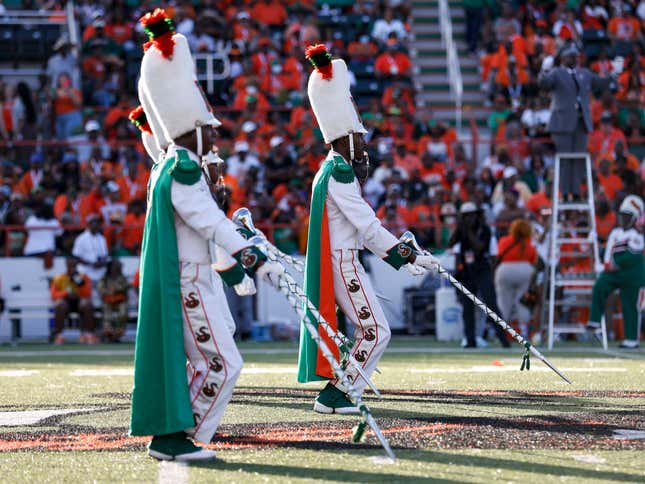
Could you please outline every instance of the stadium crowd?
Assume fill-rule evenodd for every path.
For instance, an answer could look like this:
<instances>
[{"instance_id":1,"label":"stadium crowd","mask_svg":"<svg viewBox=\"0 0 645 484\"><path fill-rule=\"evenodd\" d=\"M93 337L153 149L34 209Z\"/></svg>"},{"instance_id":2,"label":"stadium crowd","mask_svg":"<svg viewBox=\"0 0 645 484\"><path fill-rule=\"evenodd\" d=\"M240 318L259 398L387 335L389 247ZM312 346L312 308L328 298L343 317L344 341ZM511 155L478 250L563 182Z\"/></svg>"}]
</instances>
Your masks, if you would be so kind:
<instances>
[{"instance_id":1,"label":"stadium crowd","mask_svg":"<svg viewBox=\"0 0 645 484\"><path fill-rule=\"evenodd\" d=\"M574 41L582 46L585 64L600 74L610 74L612 58L624 56L625 70L616 80L616 90L597 93L592 106L594 129L588 140L595 168L598 235L604 240L615 223L615 209L627 193L643 194L645 170L636 153L645 131L645 87L642 25L645 17L645 2L611 1L512 1L464 0L470 54L480 56L482 86L489 99L490 152L481 163L471 158L452 127L436 120L430 108L416 103L409 48L411 34L408 2L278 0L198 2L183 0L162 5L174 18L176 30L187 37L194 54L214 54L222 74L204 91L223 121L218 144L226 164L225 181L231 192L230 210L247 205L256 219L273 224L272 237L285 253L304 252L311 181L325 150L304 93L310 67L304 59L304 46L323 40L334 56L345 58L355 80L353 90L366 127L373 170L363 192L387 228L396 234L412 227L423 245L444 250L457 226L460 207L467 201L475 202L498 239L508 235L513 220L530 218L545 224L551 203L554 151L548 136L549 96L536 86L543 56L556 54L564 43ZM76 12L82 30L80 45L72 45L65 34L58 39L36 87L0 81L0 224L12 227L0 233L0 249L12 255L71 254L78 235L92 219L101 221L108 251L113 256L138 253L141 241L149 160L140 143L137 129L128 122L128 112L137 105L136 84L145 35L136 20L151 7L150 2L79 1ZM26 2L24 8L41 8L46 2ZM49 2L47 8L62 8L62 4Z\"/></svg>"}]
</instances>

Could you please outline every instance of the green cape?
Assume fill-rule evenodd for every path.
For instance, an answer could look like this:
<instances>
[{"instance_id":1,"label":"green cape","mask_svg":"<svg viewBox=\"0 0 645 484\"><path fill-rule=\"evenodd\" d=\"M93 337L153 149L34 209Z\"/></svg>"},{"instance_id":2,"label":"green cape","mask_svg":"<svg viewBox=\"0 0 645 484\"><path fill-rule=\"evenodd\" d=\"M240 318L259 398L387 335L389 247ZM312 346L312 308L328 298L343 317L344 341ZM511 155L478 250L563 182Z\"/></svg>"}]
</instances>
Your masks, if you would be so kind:
<instances>
[{"instance_id":1,"label":"green cape","mask_svg":"<svg viewBox=\"0 0 645 484\"><path fill-rule=\"evenodd\" d=\"M178 149L176 158L170 158L153 167L153 171L160 170L158 179L150 194L149 207L145 222L140 267L140 285L138 321L135 351L135 368L130 429L130 435L163 435L188 429L195 425L190 399L183 342L183 327L179 264L174 219L174 211L171 200L171 186L173 178L184 184L195 184L201 175L198 164L188 158L186 151Z\"/></svg>"},{"instance_id":2,"label":"green cape","mask_svg":"<svg viewBox=\"0 0 645 484\"><path fill-rule=\"evenodd\" d=\"M312 194L304 278L304 291L309 299L329 324L336 330L335 303L331 270L331 254L325 204L330 176L342 183L351 183L354 179L353 169L339 156L335 156L324 161L315 179ZM302 383L333 378L331 367L319 350L318 346L312 338L302 322L301 324L298 369L298 382ZM320 333L329 348L338 359L339 349L327 335L321 331ZM310 312L306 311L310 321L315 321Z\"/></svg>"}]
</instances>

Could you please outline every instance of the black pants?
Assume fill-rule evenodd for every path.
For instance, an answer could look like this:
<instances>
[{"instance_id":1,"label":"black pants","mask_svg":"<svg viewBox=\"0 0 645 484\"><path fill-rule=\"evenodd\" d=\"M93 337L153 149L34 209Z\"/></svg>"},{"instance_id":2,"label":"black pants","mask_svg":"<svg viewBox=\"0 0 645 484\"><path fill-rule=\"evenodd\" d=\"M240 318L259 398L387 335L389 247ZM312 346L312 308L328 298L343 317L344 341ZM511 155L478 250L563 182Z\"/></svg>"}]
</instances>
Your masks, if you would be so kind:
<instances>
[{"instance_id":1,"label":"black pants","mask_svg":"<svg viewBox=\"0 0 645 484\"><path fill-rule=\"evenodd\" d=\"M469 51L472 53L476 52L479 42L480 32L483 21L484 8L473 8L465 7L466 23L466 39Z\"/></svg>"},{"instance_id":2,"label":"black pants","mask_svg":"<svg viewBox=\"0 0 645 484\"><path fill-rule=\"evenodd\" d=\"M464 271L457 274L457 279L468 289L477 296L493 311L499 315L499 311L496 302L493 274L492 270L488 268L476 271ZM459 299L463 309L464 334L468 346L476 346L475 327L475 304L467 297L463 293L459 292ZM492 324L495 329L496 335L504 347L509 345L504 330L497 325L489 318L487 318L487 323Z\"/></svg>"}]
</instances>

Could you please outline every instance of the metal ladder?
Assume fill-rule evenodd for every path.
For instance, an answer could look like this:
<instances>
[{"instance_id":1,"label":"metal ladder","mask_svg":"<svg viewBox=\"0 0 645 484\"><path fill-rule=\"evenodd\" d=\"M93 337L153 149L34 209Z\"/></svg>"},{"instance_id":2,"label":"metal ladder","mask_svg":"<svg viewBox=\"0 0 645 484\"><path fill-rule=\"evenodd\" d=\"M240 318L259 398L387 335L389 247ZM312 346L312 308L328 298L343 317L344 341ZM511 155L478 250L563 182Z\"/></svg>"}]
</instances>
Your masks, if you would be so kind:
<instances>
[{"instance_id":1,"label":"metal ladder","mask_svg":"<svg viewBox=\"0 0 645 484\"><path fill-rule=\"evenodd\" d=\"M590 332L582 325L577 323L561 324L556 324L555 317L556 306L563 307L589 307L590 303L581 304L578 300L581 296L591 296L592 287L596 277L596 272L567 275L560 273L561 246L568 243L577 244L591 244L592 272L599 263L599 251L596 225L591 160L588 153L558 153L555 158L553 194L553 205L550 235L549 266L547 271L549 288L548 307L548 349L552 349L556 336L560 334L575 334L592 333L601 337L603 348L607 350L607 332L604 317L601 322L601 326L597 331ZM585 164L587 192L586 201L570 203L559 200L560 174L560 164L563 159L584 160ZM562 236L563 229L560 219L560 214L570 212L585 212L588 216L589 223L588 228L576 227L577 232L587 233L583 238L579 233L571 237ZM568 290L570 299L557 300L556 291L559 287ZM578 257L586 255L581 253L574 256Z\"/></svg>"}]
</instances>

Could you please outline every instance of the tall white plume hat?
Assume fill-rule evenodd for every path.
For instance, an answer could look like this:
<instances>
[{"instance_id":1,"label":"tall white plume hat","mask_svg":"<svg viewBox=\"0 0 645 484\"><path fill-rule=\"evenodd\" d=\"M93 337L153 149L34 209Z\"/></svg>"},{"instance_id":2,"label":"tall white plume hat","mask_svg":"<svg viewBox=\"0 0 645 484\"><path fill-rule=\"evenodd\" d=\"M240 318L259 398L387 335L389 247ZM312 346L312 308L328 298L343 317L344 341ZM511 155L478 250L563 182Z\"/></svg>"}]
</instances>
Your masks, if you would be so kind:
<instances>
[{"instance_id":1,"label":"tall white plume hat","mask_svg":"<svg viewBox=\"0 0 645 484\"><path fill-rule=\"evenodd\" d=\"M221 122L213 115L211 108L196 78L194 63L187 40L183 35L175 33L172 23L162 9L157 9L152 13L146 14L140 21L151 40L143 46L145 51L141 66L141 81L150 107L143 106L148 114L151 110L158 121L166 140L171 141L202 126L220 126Z\"/></svg>"},{"instance_id":2,"label":"tall white plume hat","mask_svg":"<svg viewBox=\"0 0 645 484\"><path fill-rule=\"evenodd\" d=\"M323 136L325 143L330 143L335 140L353 133L367 133L360 119L350 92L350 79L345 62L341 59L333 59L322 43L307 48L306 53L307 58L315 68L309 77L307 91L311 106Z\"/></svg>"}]
</instances>

